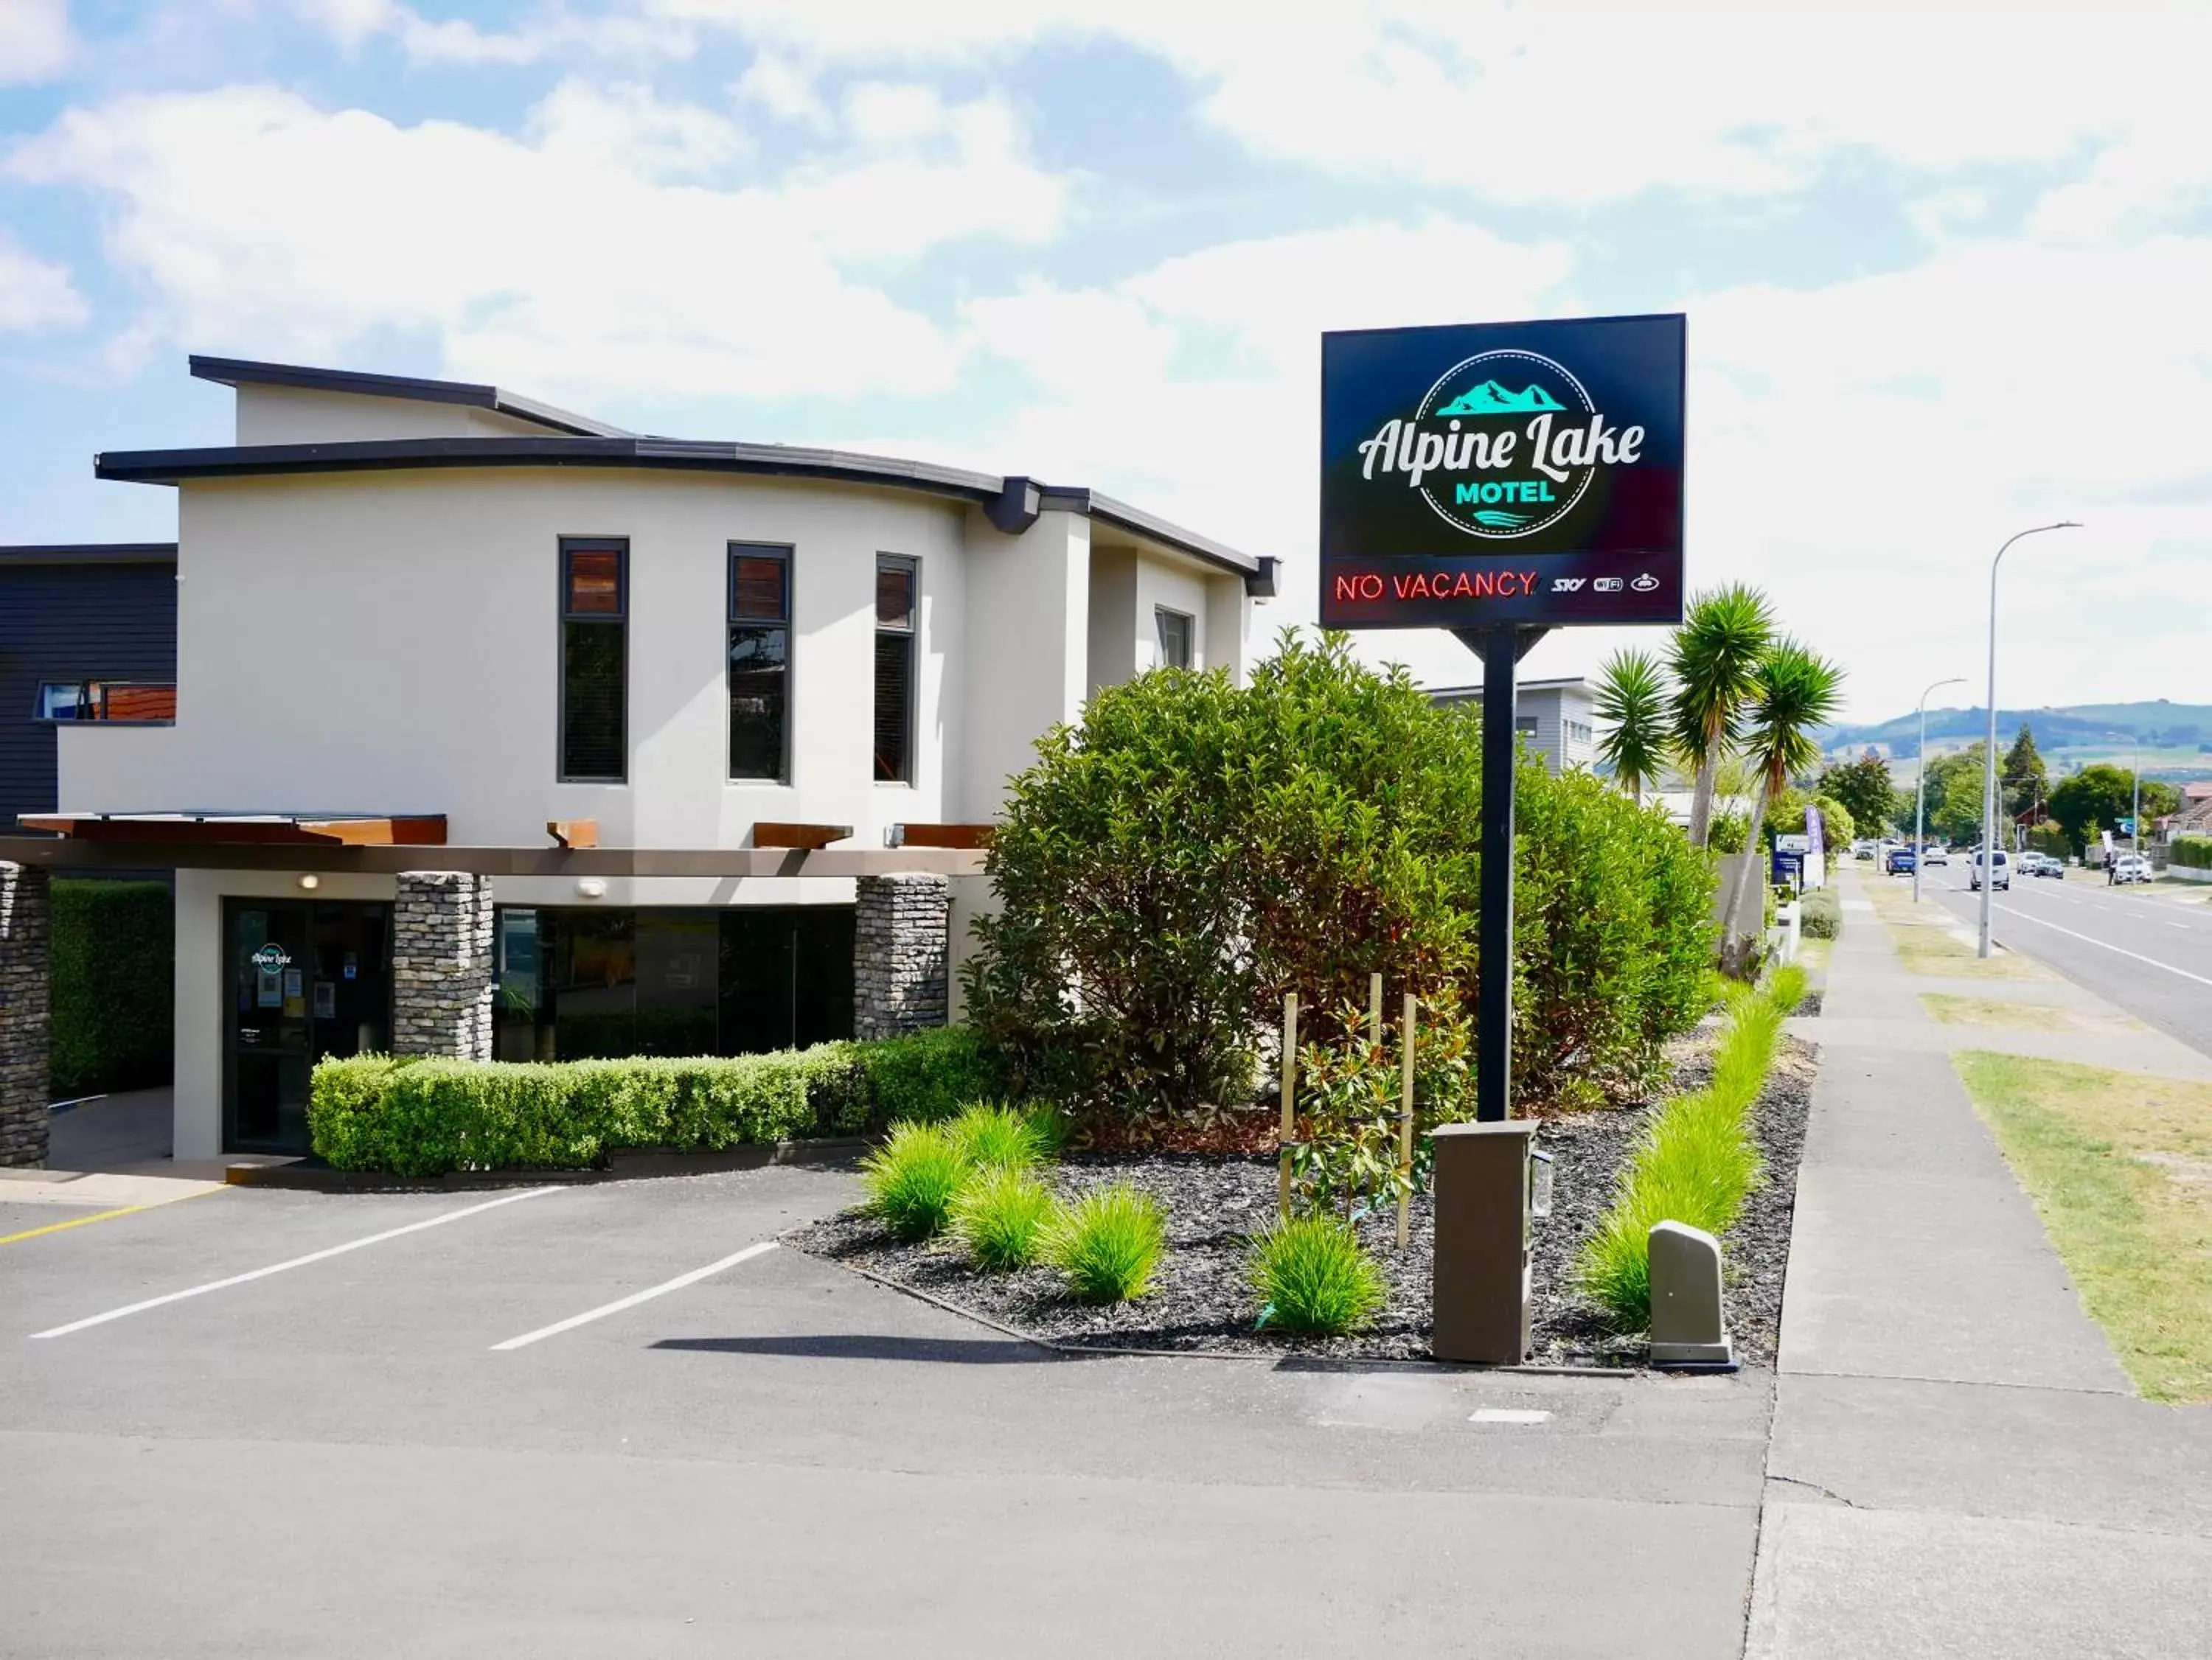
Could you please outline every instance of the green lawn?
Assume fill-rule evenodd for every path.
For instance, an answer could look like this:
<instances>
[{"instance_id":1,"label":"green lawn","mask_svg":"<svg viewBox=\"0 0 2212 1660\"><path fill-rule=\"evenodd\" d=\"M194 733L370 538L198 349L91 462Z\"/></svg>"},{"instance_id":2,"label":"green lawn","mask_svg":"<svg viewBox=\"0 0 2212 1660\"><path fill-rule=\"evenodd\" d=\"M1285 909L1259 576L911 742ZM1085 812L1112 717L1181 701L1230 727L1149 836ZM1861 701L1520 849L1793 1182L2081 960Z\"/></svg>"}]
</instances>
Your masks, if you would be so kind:
<instances>
[{"instance_id":1,"label":"green lawn","mask_svg":"<svg viewBox=\"0 0 2212 1660\"><path fill-rule=\"evenodd\" d=\"M2128 1372L2146 1398L2172 1403L2212 1403L2212 1084L2147 1077L2070 1064L1966 1051L1954 1057L1958 1071L2041 1217L2049 1237Z\"/></svg>"},{"instance_id":2,"label":"green lawn","mask_svg":"<svg viewBox=\"0 0 2212 1660\"><path fill-rule=\"evenodd\" d=\"M1921 1000L1933 1018L1946 1024L2002 1027L2025 1030L2109 1033L2146 1030L2140 1023L2122 1015L2105 1015L2051 1004L1937 993L1922 993Z\"/></svg>"}]
</instances>

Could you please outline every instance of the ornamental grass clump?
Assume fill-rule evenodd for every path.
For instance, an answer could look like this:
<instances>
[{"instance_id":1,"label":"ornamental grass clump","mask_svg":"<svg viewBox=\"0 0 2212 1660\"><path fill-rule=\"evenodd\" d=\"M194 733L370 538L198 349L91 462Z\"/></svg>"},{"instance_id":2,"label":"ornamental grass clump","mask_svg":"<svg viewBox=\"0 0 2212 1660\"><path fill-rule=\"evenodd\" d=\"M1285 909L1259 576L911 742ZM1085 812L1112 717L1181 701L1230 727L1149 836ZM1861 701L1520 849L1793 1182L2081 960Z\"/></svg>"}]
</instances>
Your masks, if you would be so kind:
<instances>
[{"instance_id":1,"label":"ornamental grass clump","mask_svg":"<svg viewBox=\"0 0 2212 1660\"><path fill-rule=\"evenodd\" d=\"M867 1197L865 1208L904 1241L920 1241L940 1233L951 1221L955 1202L971 1169L950 1130L945 1125L902 1123L894 1125L884 1144L861 1161L860 1171Z\"/></svg>"},{"instance_id":2,"label":"ornamental grass clump","mask_svg":"<svg viewBox=\"0 0 2212 1660\"><path fill-rule=\"evenodd\" d=\"M963 1109L946 1126L962 1156L975 1169L1024 1169L1035 1164L1047 1151L1044 1127L1033 1114L996 1104L974 1103Z\"/></svg>"},{"instance_id":3,"label":"ornamental grass clump","mask_svg":"<svg viewBox=\"0 0 2212 1660\"><path fill-rule=\"evenodd\" d=\"M1124 1182L1092 1190L1063 1209L1048 1233L1045 1257L1064 1274L1070 1295L1087 1303L1112 1303L1134 1300L1148 1292L1165 1245L1166 1211L1157 1198Z\"/></svg>"},{"instance_id":4,"label":"ornamental grass clump","mask_svg":"<svg viewBox=\"0 0 2212 1660\"><path fill-rule=\"evenodd\" d=\"M1384 1306L1386 1289L1382 1272L1351 1229L1332 1217L1316 1215L1287 1221L1254 1238L1249 1265L1252 1284L1262 1300L1261 1326L1302 1335L1336 1336L1364 1329Z\"/></svg>"},{"instance_id":5,"label":"ornamental grass clump","mask_svg":"<svg viewBox=\"0 0 2212 1660\"><path fill-rule=\"evenodd\" d=\"M1620 1176L1613 1203L1584 1248L1576 1269L1580 1287L1625 1330L1641 1330L1650 1319L1649 1235L1661 1221L1675 1221L1718 1236L1733 1226L1763 1172L1750 1116L1771 1066L1786 1009L1776 996L1802 996L1802 975L1795 985L1782 982L1765 992L1739 988L1728 997L1728 1024L1710 1081L1702 1088L1668 1100L1656 1112Z\"/></svg>"},{"instance_id":6,"label":"ornamental grass clump","mask_svg":"<svg viewBox=\"0 0 2212 1660\"><path fill-rule=\"evenodd\" d=\"M1042 1183L1019 1167L1001 1166L977 1171L961 1190L953 1208L952 1233L976 1268L986 1272L1006 1272L1030 1266L1040 1259L1059 1207Z\"/></svg>"}]
</instances>

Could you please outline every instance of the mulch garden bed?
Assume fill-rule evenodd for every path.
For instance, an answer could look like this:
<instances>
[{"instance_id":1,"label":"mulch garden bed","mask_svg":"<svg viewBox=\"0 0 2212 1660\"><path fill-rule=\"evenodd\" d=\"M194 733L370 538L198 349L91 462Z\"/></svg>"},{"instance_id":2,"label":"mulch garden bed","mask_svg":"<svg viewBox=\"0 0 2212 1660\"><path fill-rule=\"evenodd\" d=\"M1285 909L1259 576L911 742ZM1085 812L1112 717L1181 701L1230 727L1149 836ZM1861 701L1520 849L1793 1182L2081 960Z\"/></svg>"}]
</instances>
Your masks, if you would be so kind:
<instances>
[{"instance_id":1,"label":"mulch garden bed","mask_svg":"<svg viewBox=\"0 0 2212 1660\"><path fill-rule=\"evenodd\" d=\"M993 1323L1048 1341L1083 1348L1377 1359L1428 1359L1433 1226L1427 1195L1413 1199L1409 1249L1396 1250L1395 1211L1361 1220L1358 1231L1381 1265L1389 1289L1386 1309L1369 1330L1338 1339L1298 1338L1255 1330L1255 1300L1245 1276L1245 1239L1273 1216L1278 1182L1273 1157L1140 1152L1067 1154L1048 1175L1065 1197L1121 1179L1158 1196L1168 1209L1168 1250L1152 1293L1135 1303L1097 1308L1067 1300L1056 1274L1042 1267L1001 1275L981 1275L945 1245L900 1243L868 1216L849 1212L793 1232L786 1244L935 1298ZM1610 1202L1614 1174L1642 1126L1649 1103L1545 1120L1537 1140L1554 1157L1553 1214L1534 1225L1532 1365L1638 1366L1647 1358L1642 1340L1619 1337L1574 1291L1569 1270ZM1814 1069L1811 1046L1785 1036L1755 1118L1769 1177L1723 1241L1729 1324L1741 1362L1771 1366L1776 1350L1796 1183ZM1695 1087L1709 1062L1711 1029L1684 1044L1670 1087Z\"/></svg>"}]
</instances>

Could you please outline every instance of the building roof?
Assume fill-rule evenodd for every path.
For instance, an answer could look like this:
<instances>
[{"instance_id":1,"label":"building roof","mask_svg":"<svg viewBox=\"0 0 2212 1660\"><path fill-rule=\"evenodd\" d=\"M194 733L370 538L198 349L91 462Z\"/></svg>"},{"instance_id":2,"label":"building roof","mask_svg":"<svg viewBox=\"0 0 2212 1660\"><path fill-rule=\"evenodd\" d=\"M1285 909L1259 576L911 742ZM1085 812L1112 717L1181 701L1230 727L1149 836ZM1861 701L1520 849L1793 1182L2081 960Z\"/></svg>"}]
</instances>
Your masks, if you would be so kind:
<instances>
[{"instance_id":1,"label":"building roof","mask_svg":"<svg viewBox=\"0 0 2212 1660\"><path fill-rule=\"evenodd\" d=\"M0 567L38 565L174 564L178 554L176 542L149 542L0 545Z\"/></svg>"},{"instance_id":2,"label":"building roof","mask_svg":"<svg viewBox=\"0 0 2212 1660\"><path fill-rule=\"evenodd\" d=\"M505 391L493 385L192 354L188 360L191 376L234 387L255 385L479 408L570 435L611 437L629 435L623 428Z\"/></svg>"},{"instance_id":3,"label":"building roof","mask_svg":"<svg viewBox=\"0 0 2212 1660\"><path fill-rule=\"evenodd\" d=\"M2189 783L2183 786L2182 794L2184 799L2189 801L2212 801L2212 780Z\"/></svg>"},{"instance_id":4,"label":"building roof","mask_svg":"<svg viewBox=\"0 0 2212 1660\"><path fill-rule=\"evenodd\" d=\"M1588 683L1582 676L1517 681L1516 693L1588 691ZM1479 700L1485 690L1480 683L1462 686L1425 688L1431 700L1453 701Z\"/></svg>"},{"instance_id":5,"label":"building roof","mask_svg":"<svg viewBox=\"0 0 2212 1660\"><path fill-rule=\"evenodd\" d=\"M994 476L919 462L829 449L659 438L636 434L483 385L194 355L190 360L193 375L228 385L272 385L352 395L419 399L488 409L548 427L547 436L437 437L107 452L95 456L95 476L105 480L175 485L186 480L331 472L458 468L574 466L724 472L915 490L979 505L997 528L1010 534L1027 529L1045 511L1066 511L1147 538L1242 578L1249 594L1268 598L1276 593L1277 559L1243 553L1086 488L1049 485L1021 475Z\"/></svg>"}]
</instances>

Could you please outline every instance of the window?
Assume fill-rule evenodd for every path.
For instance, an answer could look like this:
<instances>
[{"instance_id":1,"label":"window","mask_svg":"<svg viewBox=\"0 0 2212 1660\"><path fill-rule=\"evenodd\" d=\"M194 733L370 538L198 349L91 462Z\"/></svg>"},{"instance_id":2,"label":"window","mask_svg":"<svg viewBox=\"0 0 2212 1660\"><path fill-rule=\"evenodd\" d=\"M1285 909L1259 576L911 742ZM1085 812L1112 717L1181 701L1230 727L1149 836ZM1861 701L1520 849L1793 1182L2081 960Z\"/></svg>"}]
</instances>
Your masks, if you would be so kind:
<instances>
[{"instance_id":1,"label":"window","mask_svg":"<svg viewBox=\"0 0 2212 1660\"><path fill-rule=\"evenodd\" d=\"M40 721L118 724L164 724L174 722L177 690L173 683L86 681L43 683L39 687L33 718Z\"/></svg>"},{"instance_id":2,"label":"window","mask_svg":"<svg viewBox=\"0 0 2212 1660\"><path fill-rule=\"evenodd\" d=\"M1194 620L1190 615L1158 606L1155 612L1159 667L1188 669L1193 666Z\"/></svg>"},{"instance_id":3,"label":"window","mask_svg":"<svg viewBox=\"0 0 2212 1660\"><path fill-rule=\"evenodd\" d=\"M627 541L564 537L561 542L561 778L565 781L621 783L626 779L627 592Z\"/></svg>"},{"instance_id":4,"label":"window","mask_svg":"<svg viewBox=\"0 0 2212 1660\"><path fill-rule=\"evenodd\" d=\"M1539 734L1539 721L1535 717L1516 716L1514 724L1516 734L1534 738Z\"/></svg>"},{"instance_id":5,"label":"window","mask_svg":"<svg viewBox=\"0 0 2212 1660\"><path fill-rule=\"evenodd\" d=\"M913 560L882 554L877 566L873 715L874 779L878 782L910 783L913 779L912 735L915 723L915 635L917 565Z\"/></svg>"},{"instance_id":6,"label":"window","mask_svg":"<svg viewBox=\"0 0 2212 1660\"><path fill-rule=\"evenodd\" d=\"M729 544L728 690L730 701L728 775L733 780L787 781L790 690L790 548L734 542Z\"/></svg>"}]
</instances>

